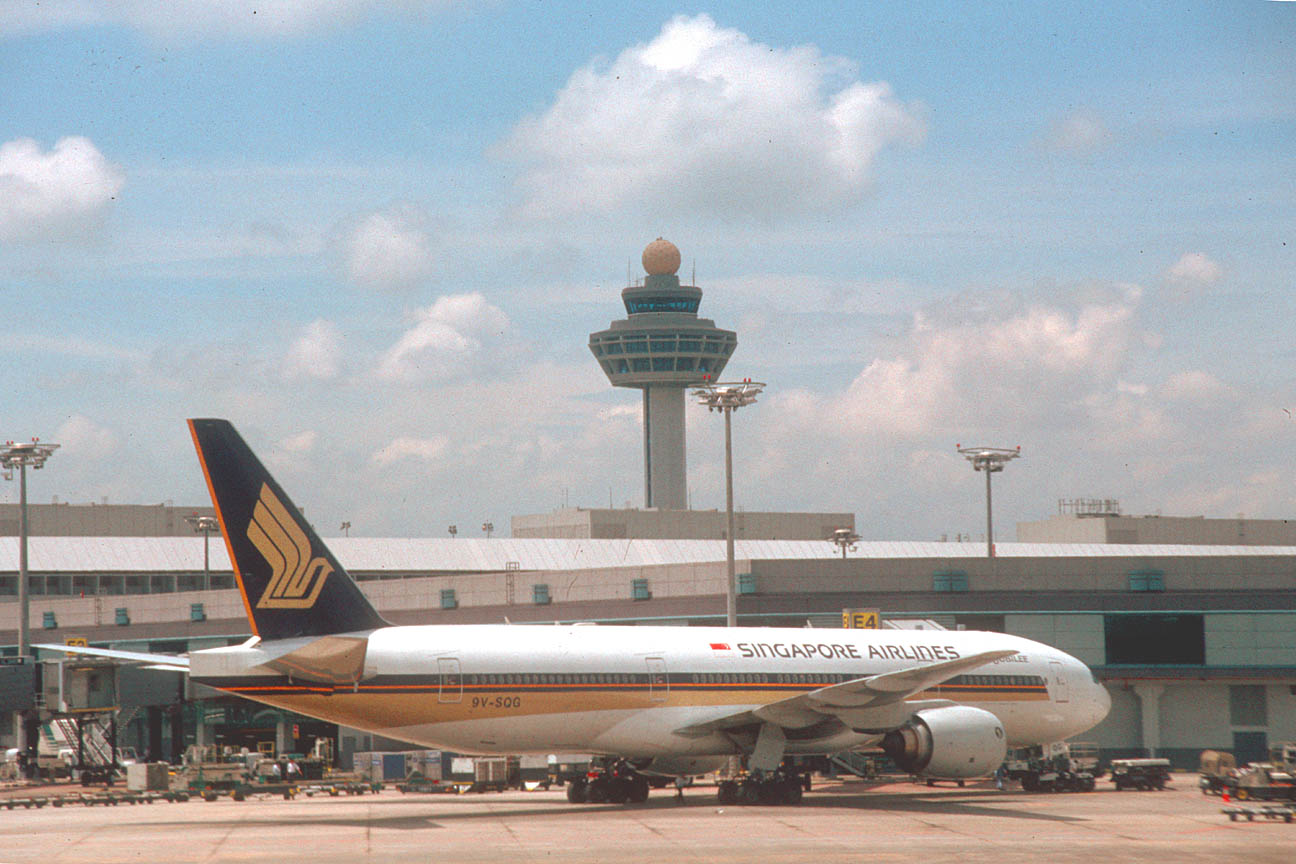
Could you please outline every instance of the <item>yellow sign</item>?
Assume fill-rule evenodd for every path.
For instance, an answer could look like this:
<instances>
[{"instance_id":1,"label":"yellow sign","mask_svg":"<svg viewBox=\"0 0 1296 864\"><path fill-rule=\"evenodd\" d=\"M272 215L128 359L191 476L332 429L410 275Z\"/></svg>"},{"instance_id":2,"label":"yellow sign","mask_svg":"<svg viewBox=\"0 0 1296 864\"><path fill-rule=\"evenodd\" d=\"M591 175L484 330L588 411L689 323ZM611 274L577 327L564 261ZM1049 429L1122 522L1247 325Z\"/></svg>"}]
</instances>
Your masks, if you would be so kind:
<instances>
[{"instance_id":1,"label":"yellow sign","mask_svg":"<svg viewBox=\"0 0 1296 864\"><path fill-rule=\"evenodd\" d=\"M844 629L879 629L879 609L873 608L871 609L843 609L842 617Z\"/></svg>"},{"instance_id":2,"label":"yellow sign","mask_svg":"<svg viewBox=\"0 0 1296 864\"><path fill-rule=\"evenodd\" d=\"M65 645L80 647L88 647L88 640L84 637L67 637L65 640ZM70 658L78 656L77 652L65 652L66 656Z\"/></svg>"}]
</instances>

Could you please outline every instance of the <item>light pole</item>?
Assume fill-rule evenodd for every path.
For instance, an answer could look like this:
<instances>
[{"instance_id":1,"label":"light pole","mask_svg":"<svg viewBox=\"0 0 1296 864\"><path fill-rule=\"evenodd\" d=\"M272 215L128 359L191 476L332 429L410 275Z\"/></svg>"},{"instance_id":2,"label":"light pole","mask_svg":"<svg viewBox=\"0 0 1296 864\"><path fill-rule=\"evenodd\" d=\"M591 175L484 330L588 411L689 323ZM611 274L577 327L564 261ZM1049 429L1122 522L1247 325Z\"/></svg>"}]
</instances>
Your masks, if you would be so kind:
<instances>
[{"instance_id":1,"label":"light pole","mask_svg":"<svg viewBox=\"0 0 1296 864\"><path fill-rule=\"evenodd\" d=\"M974 471L984 471L986 483L986 529L987 557L994 558L994 550L992 520L991 474L1004 471L1004 466L1007 462L1020 456L1020 446L1013 449L982 447L964 447L956 445L957 450L972 464Z\"/></svg>"},{"instance_id":2,"label":"light pole","mask_svg":"<svg viewBox=\"0 0 1296 864\"><path fill-rule=\"evenodd\" d=\"M35 470L40 470L60 445L39 443L39 439L34 438L30 443L8 442L0 447L0 466L6 480L12 480L14 468L18 468L20 480L18 601L19 609L18 636L18 656L25 659L29 653L28 526L26 483L26 471L28 464ZM32 750L35 743L29 732L27 715L23 715L17 726L19 750Z\"/></svg>"},{"instance_id":3,"label":"light pole","mask_svg":"<svg viewBox=\"0 0 1296 864\"><path fill-rule=\"evenodd\" d=\"M215 516L200 515L195 513L184 517L185 521L191 526L196 533L201 533L204 537L204 590L210 589L209 542L211 534L220 531L219 523Z\"/></svg>"},{"instance_id":4,"label":"light pole","mask_svg":"<svg viewBox=\"0 0 1296 864\"><path fill-rule=\"evenodd\" d=\"M352 526L350 521L343 521L340 526L340 530L342 530L345 537L349 537L349 530Z\"/></svg>"},{"instance_id":5,"label":"light pole","mask_svg":"<svg viewBox=\"0 0 1296 864\"><path fill-rule=\"evenodd\" d=\"M834 530L831 540L840 549L843 560L846 559L848 549L853 552L856 548L856 543L860 540L860 536L852 530L848 528L840 528Z\"/></svg>"},{"instance_id":6,"label":"light pole","mask_svg":"<svg viewBox=\"0 0 1296 864\"><path fill-rule=\"evenodd\" d=\"M494 529L493 521L486 521L482 523L482 529L485 534L487 539L490 539L492 533Z\"/></svg>"},{"instance_id":7,"label":"light pole","mask_svg":"<svg viewBox=\"0 0 1296 864\"><path fill-rule=\"evenodd\" d=\"M452 539L454 539L458 533L458 529L456 524L452 524L448 526L448 532Z\"/></svg>"},{"instance_id":8,"label":"light pole","mask_svg":"<svg viewBox=\"0 0 1296 864\"><path fill-rule=\"evenodd\" d=\"M693 390L694 397L710 411L721 411L725 420L725 458L727 526L726 539L727 582L726 591L726 626L731 628L737 625L735 573L731 413L739 408L755 403L757 395L763 390L765 384L747 379L741 382L713 382L705 380Z\"/></svg>"}]
</instances>

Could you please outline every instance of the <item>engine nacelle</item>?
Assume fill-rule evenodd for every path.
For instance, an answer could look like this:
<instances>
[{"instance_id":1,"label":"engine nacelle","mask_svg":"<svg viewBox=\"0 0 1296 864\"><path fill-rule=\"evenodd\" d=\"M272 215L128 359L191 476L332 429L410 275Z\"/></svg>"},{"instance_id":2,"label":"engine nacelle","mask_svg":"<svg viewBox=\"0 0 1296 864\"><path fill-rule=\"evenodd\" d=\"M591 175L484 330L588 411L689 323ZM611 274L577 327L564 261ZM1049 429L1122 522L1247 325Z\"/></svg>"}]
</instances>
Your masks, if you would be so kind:
<instances>
[{"instance_id":1,"label":"engine nacelle","mask_svg":"<svg viewBox=\"0 0 1296 864\"><path fill-rule=\"evenodd\" d=\"M884 752L904 770L914 774L925 774L942 778L970 778L989 775L1003 762L1006 752L1006 736L1001 722L995 715L985 710L968 706L951 706L920 711L902 726L887 733L881 744Z\"/></svg>"}]
</instances>

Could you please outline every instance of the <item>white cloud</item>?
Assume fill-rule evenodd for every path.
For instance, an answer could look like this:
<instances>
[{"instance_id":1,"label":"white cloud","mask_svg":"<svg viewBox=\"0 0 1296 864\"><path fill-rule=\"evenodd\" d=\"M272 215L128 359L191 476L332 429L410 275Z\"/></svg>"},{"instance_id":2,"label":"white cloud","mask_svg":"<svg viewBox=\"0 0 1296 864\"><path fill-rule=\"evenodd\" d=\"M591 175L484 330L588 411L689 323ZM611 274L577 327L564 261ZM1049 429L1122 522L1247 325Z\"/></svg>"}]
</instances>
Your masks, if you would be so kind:
<instances>
[{"instance_id":1,"label":"white cloud","mask_svg":"<svg viewBox=\"0 0 1296 864\"><path fill-rule=\"evenodd\" d=\"M1170 281L1180 285L1192 287L1203 287L1217 282L1223 274L1222 266L1203 253L1194 252L1184 254L1177 262L1168 269L1166 275Z\"/></svg>"},{"instance_id":2,"label":"white cloud","mask_svg":"<svg viewBox=\"0 0 1296 864\"><path fill-rule=\"evenodd\" d=\"M339 374L341 359L341 335L338 326L330 321L318 319L307 326L301 335L294 341L284 360L283 374L288 379L310 379L327 380L335 378Z\"/></svg>"},{"instance_id":3,"label":"white cloud","mask_svg":"<svg viewBox=\"0 0 1296 864\"><path fill-rule=\"evenodd\" d=\"M385 467L399 461L410 459L426 462L437 462L442 456L449 445L449 439L441 434L430 438L397 437L371 457L371 462L380 467Z\"/></svg>"},{"instance_id":4,"label":"white cloud","mask_svg":"<svg viewBox=\"0 0 1296 864\"><path fill-rule=\"evenodd\" d=\"M1201 370L1188 370L1171 375L1162 386L1161 395L1167 400L1173 402L1217 403L1232 396L1230 388L1213 375Z\"/></svg>"},{"instance_id":5,"label":"white cloud","mask_svg":"<svg viewBox=\"0 0 1296 864\"><path fill-rule=\"evenodd\" d=\"M487 302L481 294L442 296L431 306L417 311L415 324L380 359L377 376L385 381L412 380L449 375L459 370L482 349L484 343L507 329L509 321L501 310Z\"/></svg>"},{"instance_id":6,"label":"white cloud","mask_svg":"<svg viewBox=\"0 0 1296 864\"><path fill-rule=\"evenodd\" d=\"M420 214L410 208L398 208L370 214L353 229L346 241L346 269L349 280L360 287L384 290L405 290L416 286L427 278L434 264L431 237Z\"/></svg>"},{"instance_id":7,"label":"white cloud","mask_svg":"<svg viewBox=\"0 0 1296 864\"><path fill-rule=\"evenodd\" d=\"M292 454L302 454L311 452L314 448L318 435L313 429L304 431L284 438L278 444L278 448L285 453Z\"/></svg>"},{"instance_id":8,"label":"white cloud","mask_svg":"<svg viewBox=\"0 0 1296 864\"><path fill-rule=\"evenodd\" d=\"M1050 151L1081 157L1089 157L1109 147L1113 136L1101 117L1089 110L1082 109L1074 112L1056 121L1051 125L1045 138L1045 145Z\"/></svg>"},{"instance_id":9,"label":"white cloud","mask_svg":"<svg viewBox=\"0 0 1296 864\"><path fill-rule=\"evenodd\" d=\"M80 236L97 230L110 203L125 185L125 179L120 169L108 162L91 141L83 137L66 137L59 140L51 151L42 151L38 142L23 137L0 145L0 241L57 239Z\"/></svg>"},{"instance_id":10,"label":"white cloud","mask_svg":"<svg viewBox=\"0 0 1296 864\"><path fill-rule=\"evenodd\" d=\"M1040 304L999 315L993 308L982 315L964 312L958 321L941 321L924 314L917 315L899 356L874 359L852 382L833 411L857 431L912 436L947 430L950 434L993 418L1020 424L1074 402L1089 388L1118 387L1116 377L1135 339L1134 314L1137 292L1128 292L1101 302L1089 302L1074 310Z\"/></svg>"},{"instance_id":11,"label":"white cloud","mask_svg":"<svg viewBox=\"0 0 1296 864\"><path fill-rule=\"evenodd\" d=\"M95 26L120 26L147 33L154 37L191 36L255 37L260 38L290 37L349 24L373 14L395 9L404 13L449 5L449 0L333 0L325 3L314 0L139 0L117 0L111 3L100 0L44 0L40 2L0 2L0 33L27 32Z\"/></svg>"},{"instance_id":12,"label":"white cloud","mask_svg":"<svg viewBox=\"0 0 1296 864\"><path fill-rule=\"evenodd\" d=\"M858 200L868 186L874 157L892 141L919 142L925 131L922 107L897 101L887 83L846 82L854 70L848 60L821 54L814 46L783 48L756 43L737 30L720 27L707 15L673 17L653 41L626 49L610 65L592 64L575 72L546 112L521 122L499 152L524 169L518 183L526 213L539 217L579 212L602 213L632 205L687 207L706 214L771 216L785 212L832 209Z\"/></svg>"},{"instance_id":13,"label":"white cloud","mask_svg":"<svg viewBox=\"0 0 1296 864\"><path fill-rule=\"evenodd\" d=\"M80 458L83 462L107 458L119 448L118 437L108 428L96 423L84 415L77 414L68 418L57 431L55 442L59 444L63 453Z\"/></svg>"}]
</instances>

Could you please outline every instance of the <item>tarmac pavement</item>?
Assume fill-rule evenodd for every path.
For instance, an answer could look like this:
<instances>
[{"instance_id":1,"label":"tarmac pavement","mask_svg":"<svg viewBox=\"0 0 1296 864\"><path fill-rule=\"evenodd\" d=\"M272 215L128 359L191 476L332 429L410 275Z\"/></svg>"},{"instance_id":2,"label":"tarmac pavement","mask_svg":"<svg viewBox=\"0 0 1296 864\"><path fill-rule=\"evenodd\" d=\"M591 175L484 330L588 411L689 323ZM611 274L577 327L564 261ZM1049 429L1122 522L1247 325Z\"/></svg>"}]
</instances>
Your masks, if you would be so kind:
<instances>
[{"instance_id":1,"label":"tarmac pavement","mask_svg":"<svg viewBox=\"0 0 1296 864\"><path fill-rule=\"evenodd\" d=\"M1199 793L1195 775L1179 774L1167 791L1117 792L1104 780L1095 793L1004 793L987 784L930 788L906 782L823 784L796 806L719 806L710 787L690 787L679 802L671 789L657 791L642 805L570 805L561 790L475 794L403 794L390 790L376 795L203 802L0 810L0 864L99 862L313 862L562 862L566 864L652 862L939 862L1184 862L1242 859L1252 864L1287 864L1296 859L1296 825L1278 821L1232 822L1220 812L1222 800Z\"/></svg>"}]
</instances>

